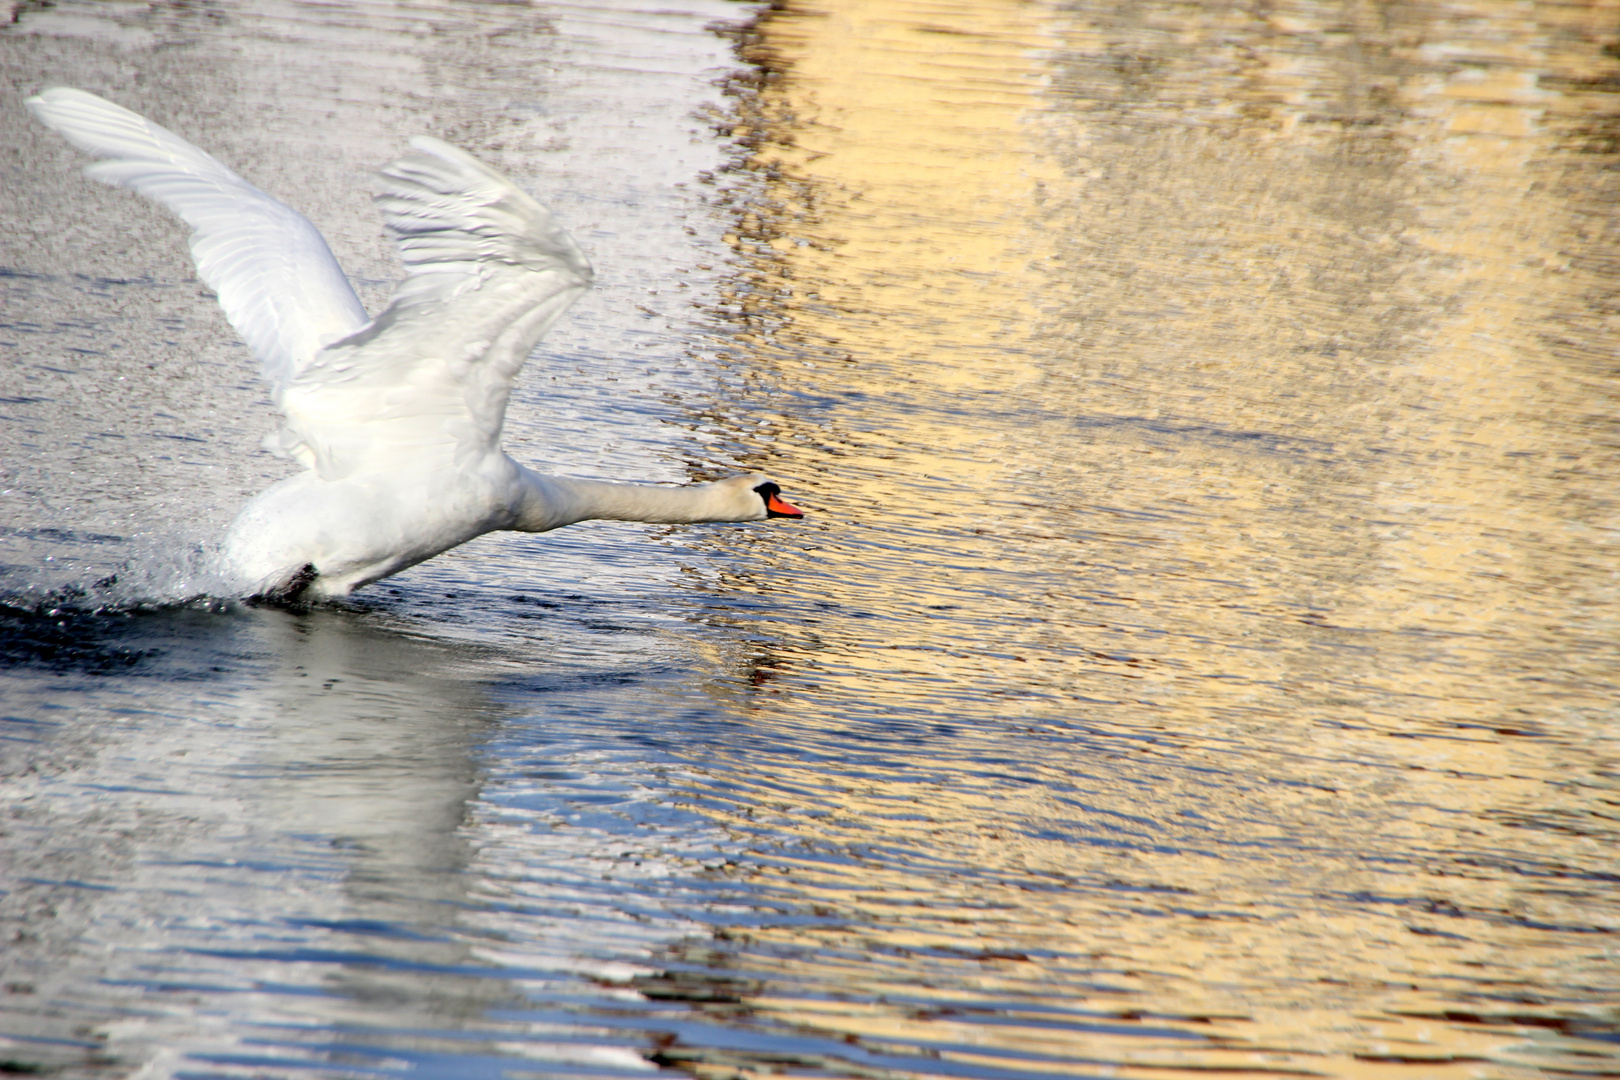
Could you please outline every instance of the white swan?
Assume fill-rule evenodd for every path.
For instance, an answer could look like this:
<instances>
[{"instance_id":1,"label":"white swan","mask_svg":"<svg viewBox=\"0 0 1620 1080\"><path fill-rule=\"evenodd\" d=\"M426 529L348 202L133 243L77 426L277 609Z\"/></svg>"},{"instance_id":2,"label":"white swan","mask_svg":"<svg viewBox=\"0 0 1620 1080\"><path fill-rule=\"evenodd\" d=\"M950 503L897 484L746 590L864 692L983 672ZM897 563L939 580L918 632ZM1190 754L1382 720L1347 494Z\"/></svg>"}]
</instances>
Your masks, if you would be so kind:
<instances>
[{"instance_id":1,"label":"white swan","mask_svg":"<svg viewBox=\"0 0 1620 1080\"><path fill-rule=\"evenodd\" d=\"M266 447L307 467L254 497L237 516L224 543L226 563L248 592L273 599L341 596L492 530L541 532L590 518L658 522L742 521L803 516L764 475L751 474L680 488L583 481L539 474L513 461L498 446L513 378L544 332L591 282L592 270L577 246L542 205L469 154L431 137L412 138L413 152L382 169L377 203L408 271L385 312L370 320L321 235L310 222L181 138L134 113L85 91L56 87L26 101L35 117L99 160L84 170L89 177L133 190L162 204L192 226L191 247L201 278L215 290L227 317L257 356L285 422Z\"/></svg>"}]
</instances>

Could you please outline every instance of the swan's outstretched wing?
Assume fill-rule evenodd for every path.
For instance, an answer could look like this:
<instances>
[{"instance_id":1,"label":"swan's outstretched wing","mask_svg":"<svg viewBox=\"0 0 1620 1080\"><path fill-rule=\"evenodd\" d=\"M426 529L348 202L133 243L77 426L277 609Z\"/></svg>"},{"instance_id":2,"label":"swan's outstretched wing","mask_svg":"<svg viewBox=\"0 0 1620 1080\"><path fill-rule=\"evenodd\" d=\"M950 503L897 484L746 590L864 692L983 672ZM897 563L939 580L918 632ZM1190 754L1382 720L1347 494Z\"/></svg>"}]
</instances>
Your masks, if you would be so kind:
<instances>
[{"instance_id":1,"label":"swan's outstretched wing","mask_svg":"<svg viewBox=\"0 0 1620 1080\"><path fill-rule=\"evenodd\" d=\"M305 218L241 178L210 155L149 120L86 91L55 87L25 102L35 116L84 151L103 159L85 168L87 176L113 185L129 188L164 205L193 228L190 244L200 277L215 290L229 321L256 354L279 402L283 390L322 347L365 326L367 315L322 236Z\"/></svg>"},{"instance_id":2,"label":"swan's outstretched wing","mask_svg":"<svg viewBox=\"0 0 1620 1080\"><path fill-rule=\"evenodd\" d=\"M289 385L281 401L287 420L282 449L308 462L329 480L374 467L393 470L475 459L497 448L512 380L545 331L589 284L593 273L583 254L542 205L477 159L435 138L413 138L414 152L383 168L377 203L408 271L388 309L364 329L324 350Z\"/></svg>"},{"instance_id":3,"label":"swan's outstretched wing","mask_svg":"<svg viewBox=\"0 0 1620 1080\"><path fill-rule=\"evenodd\" d=\"M132 189L161 203L193 227L191 245L201 278L215 289L229 319L258 357L286 422L271 446L334 479L372 465L399 467L406 458L479 455L497 446L512 379L543 333L590 282L591 270L583 255L544 207L475 158L434 138L413 139L414 152L384 168L377 201L409 273L387 310L371 323L323 238L307 220L172 132L88 92L57 87L27 101L31 112L78 147L104 159L86 168L89 177Z\"/></svg>"}]
</instances>

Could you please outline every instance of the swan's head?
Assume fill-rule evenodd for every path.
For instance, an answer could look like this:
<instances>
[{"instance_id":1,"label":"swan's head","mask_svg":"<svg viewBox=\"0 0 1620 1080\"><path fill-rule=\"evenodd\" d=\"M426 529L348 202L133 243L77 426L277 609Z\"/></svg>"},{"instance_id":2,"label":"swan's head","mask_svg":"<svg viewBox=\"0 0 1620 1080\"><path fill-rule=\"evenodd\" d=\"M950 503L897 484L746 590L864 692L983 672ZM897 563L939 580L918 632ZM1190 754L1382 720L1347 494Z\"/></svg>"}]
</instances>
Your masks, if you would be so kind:
<instances>
[{"instance_id":1,"label":"swan's head","mask_svg":"<svg viewBox=\"0 0 1620 1080\"><path fill-rule=\"evenodd\" d=\"M803 511L782 500L779 485L762 474L751 473L732 477L716 482L712 486L736 515L729 520L745 521L779 517L786 518L803 518Z\"/></svg>"}]
</instances>

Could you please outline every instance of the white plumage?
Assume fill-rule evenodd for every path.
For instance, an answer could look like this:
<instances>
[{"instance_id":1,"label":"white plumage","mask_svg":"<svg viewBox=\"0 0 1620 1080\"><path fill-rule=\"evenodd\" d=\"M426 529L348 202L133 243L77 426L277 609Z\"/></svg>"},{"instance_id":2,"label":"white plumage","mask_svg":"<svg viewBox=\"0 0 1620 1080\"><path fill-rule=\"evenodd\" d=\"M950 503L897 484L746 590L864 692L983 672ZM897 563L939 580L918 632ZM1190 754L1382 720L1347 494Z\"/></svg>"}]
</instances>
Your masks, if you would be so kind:
<instances>
[{"instance_id":1,"label":"white plumage","mask_svg":"<svg viewBox=\"0 0 1620 1080\"><path fill-rule=\"evenodd\" d=\"M592 518L670 522L741 521L801 514L779 498L776 485L757 473L683 488L600 483L545 476L520 466L499 449L502 424L513 379L541 336L590 284L592 269L574 242L538 202L470 155L435 138L412 138L413 152L383 168L376 202L408 271L385 312L370 320L328 246L310 222L186 141L144 118L85 91L57 87L27 101L35 117L99 160L86 168L87 176L141 193L170 209L192 228L191 247L200 276L216 292L229 320L257 356L285 422L268 447L306 467L248 502L226 536L226 559L247 592L278 598L342 595L494 529L541 531Z\"/></svg>"}]
</instances>

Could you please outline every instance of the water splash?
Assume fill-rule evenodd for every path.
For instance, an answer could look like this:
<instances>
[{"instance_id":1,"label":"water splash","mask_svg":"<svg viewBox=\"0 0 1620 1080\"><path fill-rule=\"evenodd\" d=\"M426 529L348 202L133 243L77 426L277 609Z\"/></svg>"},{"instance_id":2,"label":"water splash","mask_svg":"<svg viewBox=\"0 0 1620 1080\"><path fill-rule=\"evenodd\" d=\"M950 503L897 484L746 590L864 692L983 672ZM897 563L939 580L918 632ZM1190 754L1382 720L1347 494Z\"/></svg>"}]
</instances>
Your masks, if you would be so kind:
<instances>
[{"instance_id":1,"label":"water splash","mask_svg":"<svg viewBox=\"0 0 1620 1080\"><path fill-rule=\"evenodd\" d=\"M131 611L191 604L219 605L241 594L240 585L225 567L217 538L199 539L195 534L174 530L146 532L123 537L50 527L31 530L8 530L0 534L14 550L10 561L0 565L0 606L40 614Z\"/></svg>"}]
</instances>

